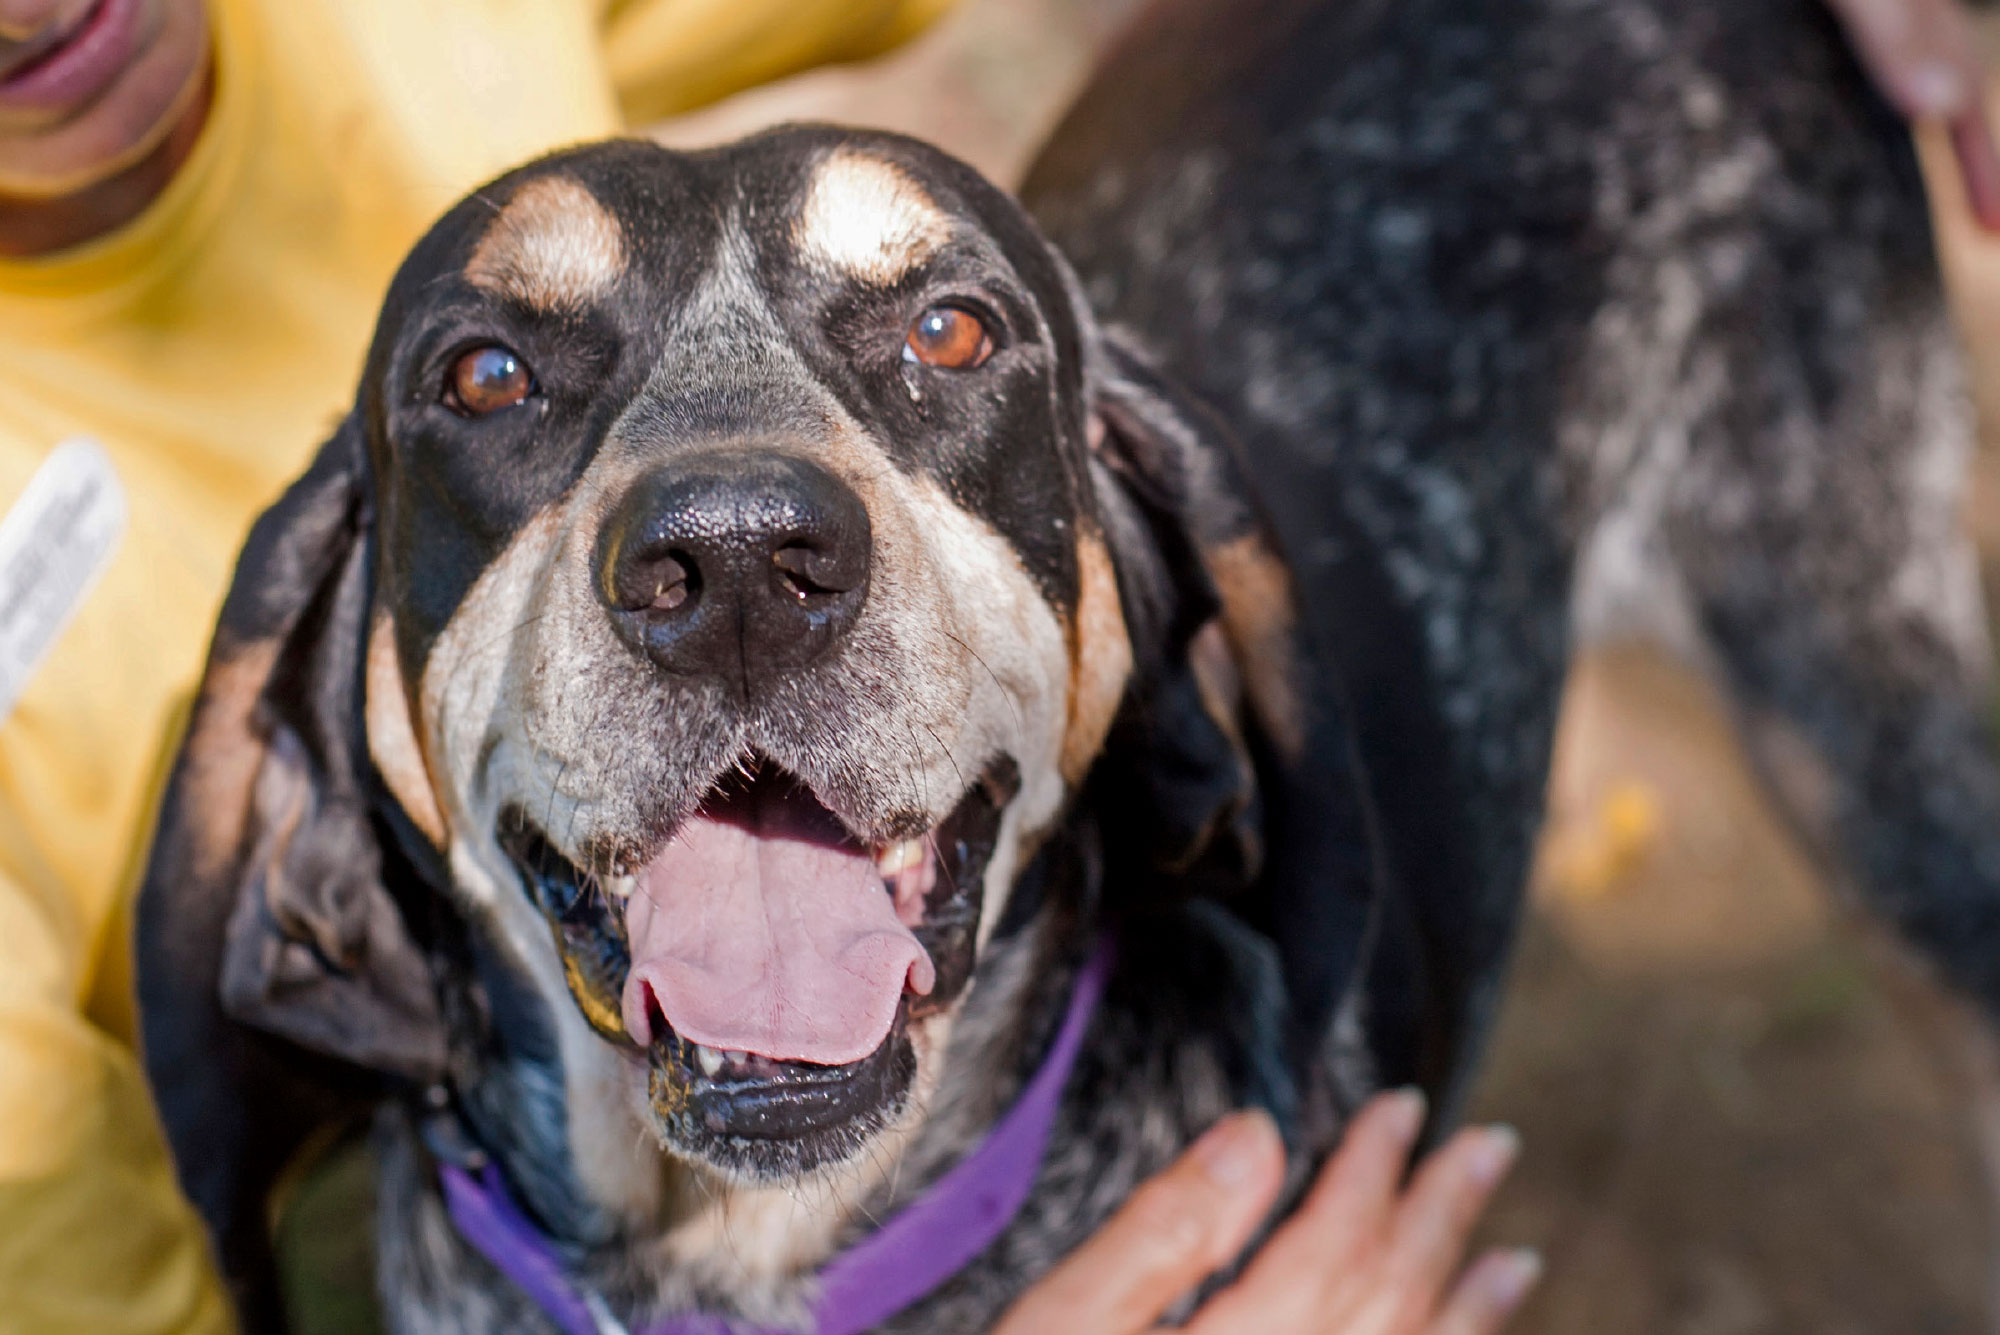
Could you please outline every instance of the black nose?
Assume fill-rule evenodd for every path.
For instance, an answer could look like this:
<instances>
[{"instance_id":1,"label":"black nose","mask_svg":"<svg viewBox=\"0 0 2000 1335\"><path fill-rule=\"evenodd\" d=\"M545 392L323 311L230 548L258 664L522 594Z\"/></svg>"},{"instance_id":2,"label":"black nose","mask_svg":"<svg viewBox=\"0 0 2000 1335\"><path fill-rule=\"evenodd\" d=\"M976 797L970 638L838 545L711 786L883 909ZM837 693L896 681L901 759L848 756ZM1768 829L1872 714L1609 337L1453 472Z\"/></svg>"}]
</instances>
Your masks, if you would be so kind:
<instances>
[{"instance_id":1,"label":"black nose","mask_svg":"<svg viewBox=\"0 0 2000 1335\"><path fill-rule=\"evenodd\" d=\"M605 522L597 547L599 592L623 634L662 668L676 673L717 677L747 693L773 677L803 666L826 652L855 621L868 591L872 529L866 507L854 492L818 465L786 455L747 452L708 455L649 474L633 486Z\"/></svg>"}]
</instances>

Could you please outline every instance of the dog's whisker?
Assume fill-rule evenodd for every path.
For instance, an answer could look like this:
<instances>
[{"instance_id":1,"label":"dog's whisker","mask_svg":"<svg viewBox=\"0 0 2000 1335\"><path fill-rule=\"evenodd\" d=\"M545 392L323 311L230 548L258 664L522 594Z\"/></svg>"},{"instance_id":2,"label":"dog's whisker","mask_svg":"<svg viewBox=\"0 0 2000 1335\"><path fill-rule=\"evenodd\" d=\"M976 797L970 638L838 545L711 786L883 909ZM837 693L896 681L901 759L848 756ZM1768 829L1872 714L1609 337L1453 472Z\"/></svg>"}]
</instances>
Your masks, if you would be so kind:
<instances>
[{"instance_id":1,"label":"dog's whisker","mask_svg":"<svg viewBox=\"0 0 2000 1335\"><path fill-rule=\"evenodd\" d=\"M920 722L923 728L934 739L942 755L952 767L958 783L958 791L965 792L969 786L950 749L927 722Z\"/></svg>"},{"instance_id":2,"label":"dog's whisker","mask_svg":"<svg viewBox=\"0 0 2000 1335\"><path fill-rule=\"evenodd\" d=\"M959 645L987 674L1008 704L1014 715L1017 736L1026 737L1029 733L1015 691L1009 688L991 668L977 651L961 637L947 628L944 632L946 636Z\"/></svg>"}]
</instances>

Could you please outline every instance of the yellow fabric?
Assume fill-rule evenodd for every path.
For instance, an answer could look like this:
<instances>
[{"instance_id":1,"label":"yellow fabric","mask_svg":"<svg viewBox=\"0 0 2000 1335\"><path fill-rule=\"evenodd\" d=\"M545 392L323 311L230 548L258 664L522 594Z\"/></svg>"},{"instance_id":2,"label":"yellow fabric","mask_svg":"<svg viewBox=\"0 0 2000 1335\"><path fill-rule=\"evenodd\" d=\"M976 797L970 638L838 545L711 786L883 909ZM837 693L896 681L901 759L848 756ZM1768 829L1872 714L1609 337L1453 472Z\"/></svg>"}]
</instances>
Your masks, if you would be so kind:
<instances>
[{"instance_id":1,"label":"yellow fabric","mask_svg":"<svg viewBox=\"0 0 2000 1335\"><path fill-rule=\"evenodd\" d=\"M0 727L0 1333L222 1331L230 1325L195 1218L178 1194L132 1052L127 901L163 745L194 680L233 557L252 516L302 467L350 397L374 313L396 262L430 219L476 182L553 146L619 131L622 107L645 116L693 104L820 60L862 57L903 38L945 6L940 0L213 0L217 98L193 158L148 213L115 235L51 259L0 263L0 513L7 511L57 442L88 435L108 450L130 501L131 523L113 563Z\"/></svg>"},{"instance_id":2,"label":"yellow fabric","mask_svg":"<svg viewBox=\"0 0 2000 1335\"><path fill-rule=\"evenodd\" d=\"M627 115L638 122L684 111L733 92L749 83L777 78L827 60L854 60L877 54L905 40L946 10L953 0L791 0L775 10L771 4L721 0L614 0L607 8L609 68ZM783 12L783 23L773 23L773 12Z\"/></svg>"}]
</instances>

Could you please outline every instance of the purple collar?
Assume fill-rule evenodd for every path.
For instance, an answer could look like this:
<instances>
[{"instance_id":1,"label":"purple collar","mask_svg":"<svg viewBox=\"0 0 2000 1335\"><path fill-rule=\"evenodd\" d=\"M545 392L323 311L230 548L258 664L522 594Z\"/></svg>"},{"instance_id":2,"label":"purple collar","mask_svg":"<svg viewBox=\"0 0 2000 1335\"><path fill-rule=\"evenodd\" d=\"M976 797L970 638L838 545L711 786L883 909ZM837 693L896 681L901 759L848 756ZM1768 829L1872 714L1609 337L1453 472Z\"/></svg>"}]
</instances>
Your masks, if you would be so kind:
<instances>
[{"instance_id":1,"label":"purple collar","mask_svg":"<svg viewBox=\"0 0 2000 1335\"><path fill-rule=\"evenodd\" d=\"M858 1335L902 1311L955 1275L1004 1231L1025 1202L1037 1174L1066 1083L1109 974L1113 951L1109 937L1099 943L1077 976L1065 1015L1042 1064L980 1145L869 1236L830 1261L819 1273L820 1293L812 1335ZM596 1295L581 1292L571 1283L552 1244L512 1199L497 1165L490 1161L475 1175L448 1161L440 1169L448 1211L460 1236L530 1297L568 1335L610 1335L623 1330ZM642 1329L642 1335L782 1335L716 1317L676 1316Z\"/></svg>"}]
</instances>

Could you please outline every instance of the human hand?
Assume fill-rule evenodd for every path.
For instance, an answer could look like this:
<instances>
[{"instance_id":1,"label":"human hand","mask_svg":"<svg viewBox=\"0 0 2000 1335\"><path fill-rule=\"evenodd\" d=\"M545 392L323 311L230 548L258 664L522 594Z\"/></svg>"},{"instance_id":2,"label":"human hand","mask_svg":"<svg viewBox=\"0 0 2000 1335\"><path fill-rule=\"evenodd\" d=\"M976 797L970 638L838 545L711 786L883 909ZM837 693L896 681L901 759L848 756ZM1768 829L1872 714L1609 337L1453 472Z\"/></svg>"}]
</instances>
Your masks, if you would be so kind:
<instances>
[{"instance_id":1,"label":"human hand","mask_svg":"<svg viewBox=\"0 0 2000 1335\"><path fill-rule=\"evenodd\" d=\"M1913 123L1936 123L1948 130L1971 211L1985 230L2000 230L2000 157L1984 107L1986 77L1961 0L1827 0L1844 25L1860 59L1886 97Z\"/></svg>"},{"instance_id":2,"label":"human hand","mask_svg":"<svg viewBox=\"0 0 2000 1335\"><path fill-rule=\"evenodd\" d=\"M1423 1100L1414 1090L1376 1096L1357 1116L1300 1207L1262 1246L1242 1275L1201 1307L1184 1329L1196 1335L1483 1335L1499 1330L1539 1277L1540 1260L1532 1251L1492 1251L1458 1275L1469 1232L1518 1151L1518 1139L1506 1128L1467 1129L1429 1156L1404 1188L1404 1169L1423 1118ZM1134 1335L1155 1330L1162 1312L1242 1249L1265 1217L1282 1184L1285 1152L1269 1116L1250 1110L1225 1118L1137 1192L1092 1238L1019 1300L996 1329L995 1335Z\"/></svg>"}]
</instances>

